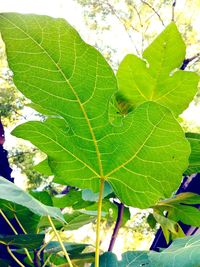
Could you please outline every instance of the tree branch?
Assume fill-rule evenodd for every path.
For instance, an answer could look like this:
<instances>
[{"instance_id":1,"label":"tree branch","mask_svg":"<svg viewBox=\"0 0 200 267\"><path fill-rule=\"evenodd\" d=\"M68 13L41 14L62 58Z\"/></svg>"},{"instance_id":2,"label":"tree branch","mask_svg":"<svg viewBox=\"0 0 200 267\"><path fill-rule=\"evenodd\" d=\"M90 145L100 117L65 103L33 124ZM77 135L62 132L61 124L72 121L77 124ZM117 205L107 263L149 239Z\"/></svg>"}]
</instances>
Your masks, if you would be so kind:
<instances>
[{"instance_id":1,"label":"tree branch","mask_svg":"<svg viewBox=\"0 0 200 267\"><path fill-rule=\"evenodd\" d=\"M172 4L172 19L170 20L174 21L175 16L175 12L176 0L174 0Z\"/></svg>"},{"instance_id":2,"label":"tree branch","mask_svg":"<svg viewBox=\"0 0 200 267\"><path fill-rule=\"evenodd\" d=\"M152 6L147 2L143 0L141 0L141 2L150 8L157 16L164 27L165 27L165 26L164 22L159 14L155 9L153 6Z\"/></svg>"},{"instance_id":3,"label":"tree branch","mask_svg":"<svg viewBox=\"0 0 200 267\"><path fill-rule=\"evenodd\" d=\"M113 232L109 246L108 251L112 252L117 236L122 222L124 211L124 205L123 203L119 203L114 201L114 202L118 207L118 214L115 226Z\"/></svg>"},{"instance_id":4,"label":"tree branch","mask_svg":"<svg viewBox=\"0 0 200 267\"><path fill-rule=\"evenodd\" d=\"M181 65L180 69L183 70L187 67L189 63L198 58L200 58L200 53L198 53L198 54L190 58L185 59L183 62L182 67Z\"/></svg>"}]
</instances>

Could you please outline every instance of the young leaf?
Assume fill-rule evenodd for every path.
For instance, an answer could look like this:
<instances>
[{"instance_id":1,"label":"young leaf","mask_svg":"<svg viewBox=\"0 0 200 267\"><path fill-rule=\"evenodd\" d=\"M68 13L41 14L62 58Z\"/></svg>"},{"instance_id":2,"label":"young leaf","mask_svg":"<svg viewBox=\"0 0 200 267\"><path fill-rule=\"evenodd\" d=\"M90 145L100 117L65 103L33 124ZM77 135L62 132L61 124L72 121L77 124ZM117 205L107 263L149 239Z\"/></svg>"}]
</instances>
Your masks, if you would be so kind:
<instances>
[{"instance_id":1,"label":"young leaf","mask_svg":"<svg viewBox=\"0 0 200 267\"><path fill-rule=\"evenodd\" d=\"M199 79L197 74L180 70L174 71L181 66L185 56L185 45L175 24L171 23L152 43L144 52L143 55L144 60L134 55L127 55L120 65L117 74L118 82L120 91L130 102L133 107L137 106L146 101L151 100L156 102L169 108L176 116L186 109L196 93Z\"/></svg>"},{"instance_id":2,"label":"young leaf","mask_svg":"<svg viewBox=\"0 0 200 267\"><path fill-rule=\"evenodd\" d=\"M89 189L86 189L82 190L82 197L84 201L88 201L97 202L99 197L99 193L95 193ZM103 194L103 198L104 198L113 192L111 186L110 187L109 183L105 182Z\"/></svg>"},{"instance_id":3,"label":"young leaf","mask_svg":"<svg viewBox=\"0 0 200 267\"><path fill-rule=\"evenodd\" d=\"M189 142L190 142L191 148L191 153L189 159L189 164L188 168L185 172L186 175L189 175L200 172L200 134L194 133L186 133L186 136Z\"/></svg>"},{"instance_id":4,"label":"young leaf","mask_svg":"<svg viewBox=\"0 0 200 267\"><path fill-rule=\"evenodd\" d=\"M181 128L169 110L154 102L148 102L143 104L124 118L122 127L116 127L110 123L108 116L109 102L112 96L117 90L117 83L113 72L102 56L93 48L85 43L74 29L62 19L54 19L46 16L9 14L0 15L0 28L3 38L6 43L9 65L14 73L14 81L19 90L36 104L57 115L52 117L44 122L29 122L16 128L13 133L19 137L29 140L48 155L48 162L57 182L81 188L89 188L96 192L98 191L100 179L104 179L113 186L114 191L123 203L142 208L149 207L160 199L168 196L178 187L183 172L187 166L187 161L190 151Z\"/></svg>"},{"instance_id":5,"label":"young leaf","mask_svg":"<svg viewBox=\"0 0 200 267\"><path fill-rule=\"evenodd\" d=\"M63 215L59 209L53 207L47 206L43 204L29 194L18 187L14 184L5 179L0 177L0 199L2 199L18 204L27 208L32 211L32 212L41 216L46 216L48 215L57 219L61 221L64 221Z\"/></svg>"},{"instance_id":6,"label":"young leaf","mask_svg":"<svg viewBox=\"0 0 200 267\"><path fill-rule=\"evenodd\" d=\"M200 227L200 212L198 208L190 206L184 205L173 205L173 208L169 210L168 217L171 219L175 221L180 221L184 223L185 224L193 226Z\"/></svg>"}]
</instances>

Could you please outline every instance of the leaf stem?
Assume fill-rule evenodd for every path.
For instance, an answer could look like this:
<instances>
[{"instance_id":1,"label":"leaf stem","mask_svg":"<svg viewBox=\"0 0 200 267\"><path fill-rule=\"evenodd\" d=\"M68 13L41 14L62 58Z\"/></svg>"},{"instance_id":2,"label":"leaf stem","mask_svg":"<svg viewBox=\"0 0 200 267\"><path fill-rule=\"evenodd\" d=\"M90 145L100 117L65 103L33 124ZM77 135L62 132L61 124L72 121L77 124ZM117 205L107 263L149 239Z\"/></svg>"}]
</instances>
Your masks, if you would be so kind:
<instances>
[{"instance_id":1,"label":"leaf stem","mask_svg":"<svg viewBox=\"0 0 200 267\"><path fill-rule=\"evenodd\" d=\"M69 267L73 267L72 263L67 252L65 247L59 234L55 227L53 222L50 216L48 214L48 219L54 232L57 237L58 241L60 244L64 254L68 262L69 266Z\"/></svg>"},{"instance_id":2,"label":"leaf stem","mask_svg":"<svg viewBox=\"0 0 200 267\"><path fill-rule=\"evenodd\" d=\"M99 267L99 252L100 248L99 250L100 242L100 226L101 220L102 204L103 193L104 185L104 180L105 179L101 178L100 187L98 203L98 214L97 219L96 236L96 242L95 259L95 267Z\"/></svg>"},{"instance_id":3,"label":"leaf stem","mask_svg":"<svg viewBox=\"0 0 200 267\"><path fill-rule=\"evenodd\" d=\"M1 209L0 208L0 213L10 227L16 236L17 234L18 236L18 233L9 220ZM15 219L21 228L24 233L26 234L26 231L25 230L19 221L16 215L14 214ZM25 248L24 249L24 250L27 256L31 263L33 263L33 261L30 255L28 250Z\"/></svg>"},{"instance_id":4,"label":"leaf stem","mask_svg":"<svg viewBox=\"0 0 200 267\"><path fill-rule=\"evenodd\" d=\"M109 246L108 251L112 252L113 250L114 245L116 241L117 236L122 222L124 210L124 204L122 203L118 203L114 201L114 202L118 207L118 214L115 226L113 232Z\"/></svg>"},{"instance_id":5,"label":"leaf stem","mask_svg":"<svg viewBox=\"0 0 200 267\"><path fill-rule=\"evenodd\" d=\"M16 263L22 267L24 267L26 266L22 264L12 252L9 247L10 246L7 246L7 250L10 255L15 261L16 262L18 262Z\"/></svg>"},{"instance_id":6,"label":"leaf stem","mask_svg":"<svg viewBox=\"0 0 200 267\"><path fill-rule=\"evenodd\" d=\"M0 208L0 213L10 227L16 236L17 235L18 235L17 231L15 229L4 213Z\"/></svg>"},{"instance_id":7,"label":"leaf stem","mask_svg":"<svg viewBox=\"0 0 200 267\"><path fill-rule=\"evenodd\" d=\"M28 234L27 233L26 231L17 217L15 213L14 216L14 217L16 221L22 230L24 234ZM31 257L27 248L24 248L24 250L30 262L33 263L33 261ZM17 231L16 234L17 235L18 235Z\"/></svg>"}]
</instances>

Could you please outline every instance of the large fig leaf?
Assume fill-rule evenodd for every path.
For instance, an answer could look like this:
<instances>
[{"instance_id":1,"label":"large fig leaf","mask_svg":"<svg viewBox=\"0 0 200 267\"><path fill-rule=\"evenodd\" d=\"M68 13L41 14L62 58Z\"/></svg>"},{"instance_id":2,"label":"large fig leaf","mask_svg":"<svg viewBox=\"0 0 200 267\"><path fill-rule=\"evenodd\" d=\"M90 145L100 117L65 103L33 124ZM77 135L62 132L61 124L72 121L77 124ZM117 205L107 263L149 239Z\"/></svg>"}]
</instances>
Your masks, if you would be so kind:
<instances>
[{"instance_id":1,"label":"large fig leaf","mask_svg":"<svg viewBox=\"0 0 200 267\"><path fill-rule=\"evenodd\" d=\"M200 257L199 248L200 250L200 234L195 235L183 238L177 239L166 249L161 252L133 251L129 251L122 254L122 260L118 261L115 254L106 252L100 258L100 267L111 267L109 266L118 267L132 266L137 267L138 266L157 267L179 267L177 266L186 267L199 267Z\"/></svg>"},{"instance_id":2,"label":"large fig leaf","mask_svg":"<svg viewBox=\"0 0 200 267\"><path fill-rule=\"evenodd\" d=\"M0 29L6 45L9 64L14 73L14 82L23 94L34 102L36 107L41 107L46 110L45 114L53 114L50 118L43 122L29 122L16 128L13 133L19 137L29 140L48 155L48 162L55 177L53 181L81 188L89 188L97 192L99 187L100 179L105 179L110 183L118 197L126 204L143 208L150 206L160 199L169 196L179 185L183 171L186 170L190 149L181 128L168 109L154 102L146 102L124 117L122 125L118 127L111 124L108 117L109 101L117 89L116 79L111 69L99 52L84 42L73 28L62 19L54 19L46 16L24 15L9 13L0 15Z\"/></svg>"},{"instance_id":3,"label":"large fig leaf","mask_svg":"<svg viewBox=\"0 0 200 267\"><path fill-rule=\"evenodd\" d=\"M142 267L140 266L149 267L155 267L150 261L148 257L148 254L150 254L146 251L129 251L122 254L122 258L119 262L117 258L117 257L114 253L108 252L106 252L100 256L100 267ZM93 263L91 267L95 267Z\"/></svg>"},{"instance_id":4,"label":"large fig leaf","mask_svg":"<svg viewBox=\"0 0 200 267\"><path fill-rule=\"evenodd\" d=\"M197 74L180 70L176 71L174 70L180 67L185 57L185 45L175 24L171 23L152 43L149 47L147 47L143 54L143 60L134 55L127 55L120 65L117 74L120 92L127 98L134 107L146 101L151 100L161 104L169 108L177 115L187 108L196 93L199 79Z\"/></svg>"},{"instance_id":5,"label":"large fig leaf","mask_svg":"<svg viewBox=\"0 0 200 267\"><path fill-rule=\"evenodd\" d=\"M200 234L195 234L197 235L190 236L183 238L177 239L174 241L172 243L169 247L161 252L160 253L156 252L149 253L149 258L151 262L152 262L154 267L173 267L177 266L186 267L199 267L200 259L200 255L199 251L200 247Z\"/></svg>"}]
</instances>

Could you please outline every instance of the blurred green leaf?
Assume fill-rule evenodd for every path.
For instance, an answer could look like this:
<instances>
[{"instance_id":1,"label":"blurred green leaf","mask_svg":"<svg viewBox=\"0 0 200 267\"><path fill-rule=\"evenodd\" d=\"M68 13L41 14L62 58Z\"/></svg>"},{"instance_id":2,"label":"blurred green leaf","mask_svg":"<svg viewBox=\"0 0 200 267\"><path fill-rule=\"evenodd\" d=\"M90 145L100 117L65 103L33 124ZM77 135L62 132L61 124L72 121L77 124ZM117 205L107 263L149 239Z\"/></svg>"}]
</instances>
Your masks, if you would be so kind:
<instances>
[{"instance_id":1,"label":"blurred green leaf","mask_svg":"<svg viewBox=\"0 0 200 267\"><path fill-rule=\"evenodd\" d=\"M45 236L44 234L20 234L18 235L0 235L0 242L6 245L12 245L20 248L35 249L39 248L42 244Z\"/></svg>"},{"instance_id":2,"label":"blurred green leaf","mask_svg":"<svg viewBox=\"0 0 200 267\"><path fill-rule=\"evenodd\" d=\"M186 136L189 142L190 142L191 148L191 153L189 159L189 165L186 171L185 172L186 175L189 175L200 172L200 134L194 133L186 133Z\"/></svg>"},{"instance_id":3,"label":"blurred green leaf","mask_svg":"<svg viewBox=\"0 0 200 267\"><path fill-rule=\"evenodd\" d=\"M18 187L14 184L5 179L0 177L0 199L2 199L18 204L27 208L34 213L41 216L46 216L48 215L52 217L56 218L61 221L64 221L63 215L59 209L53 207L47 206L43 204L29 194Z\"/></svg>"}]
</instances>

